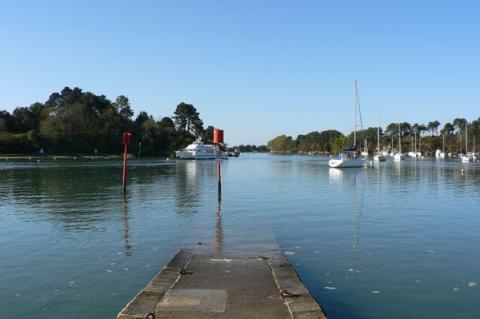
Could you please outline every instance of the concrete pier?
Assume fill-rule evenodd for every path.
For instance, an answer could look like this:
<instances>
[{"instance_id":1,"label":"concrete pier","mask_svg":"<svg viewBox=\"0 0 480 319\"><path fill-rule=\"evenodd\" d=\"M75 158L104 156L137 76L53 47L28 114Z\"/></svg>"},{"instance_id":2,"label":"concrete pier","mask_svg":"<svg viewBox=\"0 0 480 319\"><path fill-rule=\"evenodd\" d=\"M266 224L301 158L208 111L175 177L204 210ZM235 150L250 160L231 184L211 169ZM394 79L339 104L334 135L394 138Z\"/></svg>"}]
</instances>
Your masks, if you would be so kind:
<instances>
[{"instance_id":1,"label":"concrete pier","mask_svg":"<svg viewBox=\"0 0 480 319\"><path fill-rule=\"evenodd\" d=\"M190 250L180 250L166 266L132 299L118 315L116 319L138 319L142 318L161 319L205 319L209 318L230 319L314 319L326 318L325 314L318 303L312 297L286 259L277 251L261 256L256 255L230 256Z\"/></svg>"}]
</instances>

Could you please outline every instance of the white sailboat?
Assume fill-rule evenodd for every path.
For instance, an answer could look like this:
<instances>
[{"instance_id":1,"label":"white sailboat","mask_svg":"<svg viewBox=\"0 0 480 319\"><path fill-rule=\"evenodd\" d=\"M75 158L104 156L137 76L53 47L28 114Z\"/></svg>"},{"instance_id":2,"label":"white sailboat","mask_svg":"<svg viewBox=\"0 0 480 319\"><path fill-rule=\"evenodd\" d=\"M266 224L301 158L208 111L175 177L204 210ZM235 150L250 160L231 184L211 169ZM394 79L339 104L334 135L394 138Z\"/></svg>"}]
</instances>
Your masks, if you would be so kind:
<instances>
[{"instance_id":1,"label":"white sailboat","mask_svg":"<svg viewBox=\"0 0 480 319\"><path fill-rule=\"evenodd\" d=\"M386 159L386 158L382 153L380 150L380 128L377 123L377 152L374 156L373 159L375 162L379 162L387 160Z\"/></svg>"},{"instance_id":2,"label":"white sailboat","mask_svg":"<svg viewBox=\"0 0 480 319\"><path fill-rule=\"evenodd\" d=\"M391 138L391 144L389 156L393 158L395 154L394 149L394 137L392 133Z\"/></svg>"},{"instance_id":3,"label":"white sailboat","mask_svg":"<svg viewBox=\"0 0 480 319\"><path fill-rule=\"evenodd\" d=\"M438 159L444 159L445 157L445 134L443 134L442 137L442 150L436 150L435 157Z\"/></svg>"},{"instance_id":4,"label":"white sailboat","mask_svg":"<svg viewBox=\"0 0 480 319\"><path fill-rule=\"evenodd\" d=\"M367 139L365 139L364 144L364 149L361 153L361 154L363 157L368 158L369 153L368 152Z\"/></svg>"},{"instance_id":5,"label":"white sailboat","mask_svg":"<svg viewBox=\"0 0 480 319\"><path fill-rule=\"evenodd\" d=\"M352 149L342 150L337 157L329 160L329 166L333 168L348 168L363 167L365 164L365 160L358 155L356 141L357 116L357 107L359 103L358 100L358 90L357 81L354 81L354 100L353 104L354 108L354 133L353 144Z\"/></svg>"},{"instance_id":6,"label":"white sailboat","mask_svg":"<svg viewBox=\"0 0 480 319\"><path fill-rule=\"evenodd\" d=\"M418 158L422 157L421 156L421 152L418 152L417 149L417 132L415 129L414 133L414 137L412 139L414 138L414 140L412 144L412 151L408 153L409 157Z\"/></svg>"},{"instance_id":7,"label":"white sailboat","mask_svg":"<svg viewBox=\"0 0 480 319\"><path fill-rule=\"evenodd\" d=\"M474 134L473 141L473 145L472 160L476 162L478 159L478 154L476 152L475 146L476 142L475 140L475 136Z\"/></svg>"},{"instance_id":8,"label":"white sailboat","mask_svg":"<svg viewBox=\"0 0 480 319\"><path fill-rule=\"evenodd\" d=\"M398 152L394 154L394 161L400 161L405 159L405 154L402 153L401 142L401 128L400 123L398 123L399 129L399 147Z\"/></svg>"},{"instance_id":9,"label":"white sailboat","mask_svg":"<svg viewBox=\"0 0 480 319\"><path fill-rule=\"evenodd\" d=\"M471 161L473 161L473 154L469 152L468 151L468 123L466 123L465 130L465 154L463 155L461 155L461 160L463 163L467 163Z\"/></svg>"}]
</instances>

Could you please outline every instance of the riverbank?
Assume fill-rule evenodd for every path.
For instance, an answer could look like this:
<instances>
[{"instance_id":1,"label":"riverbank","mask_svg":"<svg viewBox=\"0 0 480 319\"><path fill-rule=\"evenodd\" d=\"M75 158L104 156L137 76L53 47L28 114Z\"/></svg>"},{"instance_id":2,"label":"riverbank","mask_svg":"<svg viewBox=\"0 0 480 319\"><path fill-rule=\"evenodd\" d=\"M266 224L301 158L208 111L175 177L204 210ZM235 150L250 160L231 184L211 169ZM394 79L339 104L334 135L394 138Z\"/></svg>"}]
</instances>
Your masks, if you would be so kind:
<instances>
[{"instance_id":1,"label":"riverbank","mask_svg":"<svg viewBox=\"0 0 480 319\"><path fill-rule=\"evenodd\" d=\"M0 155L0 160L5 161L28 160L66 160L89 159L94 160L103 159L107 160L112 159L120 159L123 157L120 155L17 155L13 154L11 155ZM136 158L134 155L130 154L128 156L129 159Z\"/></svg>"}]
</instances>

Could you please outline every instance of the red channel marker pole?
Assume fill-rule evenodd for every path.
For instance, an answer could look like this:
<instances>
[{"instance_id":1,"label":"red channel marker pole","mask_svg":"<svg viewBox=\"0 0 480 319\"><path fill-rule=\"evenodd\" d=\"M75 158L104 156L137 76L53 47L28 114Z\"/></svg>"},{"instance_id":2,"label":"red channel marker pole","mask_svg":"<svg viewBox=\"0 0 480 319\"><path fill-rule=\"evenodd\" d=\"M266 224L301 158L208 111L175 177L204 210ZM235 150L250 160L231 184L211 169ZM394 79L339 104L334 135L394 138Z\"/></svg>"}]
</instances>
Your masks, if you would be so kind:
<instances>
[{"instance_id":1,"label":"red channel marker pole","mask_svg":"<svg viewBox=\"0 0 480 319\"><path fill-rule=\"evenodd\" d=\"M218 193L218 197L220 201L221 199L221 161L222 161L220 145L218 143L217 145L217 154L219 154L218 158L217 159L217 175Z\"/></svg>"},{"instance_id":2,"label":"red channel marker pole","mask_svg":"<svg viewBox=\"0 0 480 319\"><path fill-rule=\"evenodd\" d=\"M128 148L128 144L130 143L131 139L131 133L127 132L123 134L123 143L124 147L123 162L123 170L122 179L123 191L124 193L126 192L127 178L126 180L127 168Z\"/></svg>"},{"instance_id":3,"label":"red channel marker pole","mask_svg":"<svg viewBox=\"0 0 480 319\"><path fill-rule=\"evenodd\" d=\"M213 139L215 146L216 144L217 158L217 176L218 192L218 196L219 202L221 199L221 168L222 154L221 143L224 143L224 134L223 130L218 129L214 129L213 135Z\"/></svg>"}]
</instances>

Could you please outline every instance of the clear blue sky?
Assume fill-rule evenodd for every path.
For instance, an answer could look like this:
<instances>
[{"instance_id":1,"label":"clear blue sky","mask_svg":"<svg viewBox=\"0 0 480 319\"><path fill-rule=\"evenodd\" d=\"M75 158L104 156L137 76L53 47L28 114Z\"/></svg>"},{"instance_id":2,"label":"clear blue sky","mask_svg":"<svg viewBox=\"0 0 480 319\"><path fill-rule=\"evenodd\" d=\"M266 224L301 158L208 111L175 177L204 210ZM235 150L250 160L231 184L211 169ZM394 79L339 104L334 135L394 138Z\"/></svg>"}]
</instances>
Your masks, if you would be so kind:
<instances>
[{"instance_id":1,"label":"clear blue sky","mask_svg":"<svg viewBox=\"0 0 480 319\"><path fill-rule=\"evenodd\" d=\"M112 99L121 94L128 96L136 113L143 109L157 117L171 115L178 103L182 101L195 104L205 123L226 129L226 141L230 144L251 143L260 144L281 133L294 136L314 130L335 128L347 133L352 127L352 81L359 80L361 103L365 126L375 126L378 113L382 125L395 121L425 122L432 120L447 121L460 116L472 120L480 117L480 2L476 1L241 1L62 1L0 1L0 109L12 110L17 106L27 106L37 101L45 101L50 93L59 91L66 86L76 86Z\"/></svg>"}]
</instances>

